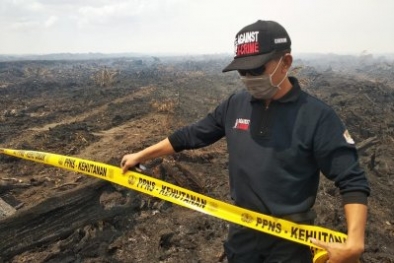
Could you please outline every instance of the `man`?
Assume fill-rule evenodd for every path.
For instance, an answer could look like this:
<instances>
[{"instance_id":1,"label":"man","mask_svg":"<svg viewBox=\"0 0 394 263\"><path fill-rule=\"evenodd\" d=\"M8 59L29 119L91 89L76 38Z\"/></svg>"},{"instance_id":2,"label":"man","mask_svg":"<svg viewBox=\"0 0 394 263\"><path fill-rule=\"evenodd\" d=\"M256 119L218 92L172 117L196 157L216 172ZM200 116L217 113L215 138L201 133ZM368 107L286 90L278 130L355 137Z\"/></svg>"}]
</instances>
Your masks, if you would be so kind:
<instances>
[{"instance_id":1,"label":"man","mask_svg":"<svg viewBox=\"0 0 394 263\"><path fill-rule=\"evenodd\" d=\"M319 100L302 91L296 78L286 76L292 63L290 37L281 25L273 21L259 21L245 27L238 32L235 39L235 58L222 72L237 70L247 90L232 95L203 119L196 123L180 129L162 141L137 153L125 155L121 162L123 172L139 163L158 157L189 149L204 147L226 137L229 154L230 189L232 198L237 206L301 223L313 223L314 217L312 209L317 194L320 171L338 187L343 199L348 231L347 243L326 243L316 240L311 241L329 252L329 263L356 263L364 249L364 236L367 213L367 200L370 190L364 172L360 167L354 142L338 117L331 108ZM311 252L307 246L300 245L250 229L232 224L224 247L229 263L275 263L307 263L312 262Z\"/></svg>"}]
</instances>

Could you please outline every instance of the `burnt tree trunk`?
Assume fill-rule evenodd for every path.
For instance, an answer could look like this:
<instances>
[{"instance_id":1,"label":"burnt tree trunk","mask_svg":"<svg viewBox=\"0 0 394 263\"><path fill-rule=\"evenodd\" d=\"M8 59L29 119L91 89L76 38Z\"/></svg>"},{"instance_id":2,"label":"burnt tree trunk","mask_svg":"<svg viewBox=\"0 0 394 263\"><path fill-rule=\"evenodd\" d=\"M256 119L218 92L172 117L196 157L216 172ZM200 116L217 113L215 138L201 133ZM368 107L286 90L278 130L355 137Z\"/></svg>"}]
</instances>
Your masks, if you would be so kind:
<instances>
[{"instance_id":1,"label":"burnt tree trunk","mask_svg":"<svg viewBox=\"0 0 394 263\"><path fill-rule=\"evenodd\" d=\"M64 193L49 198L40 203L20 210L6 218L0 220L0 262L8 260L19 254L39 246L48 244L56 240L67 237L77 229L89 224L92 224L102 220L110 219L115 216L133 212L138 206L137 202L129 202L125 205L108 208L103 206L100 202L100 196L105 191L113 191L112 185L107 182L103 181L92 180L87 184L73 189Z\"/></svg>"}]
</instances>

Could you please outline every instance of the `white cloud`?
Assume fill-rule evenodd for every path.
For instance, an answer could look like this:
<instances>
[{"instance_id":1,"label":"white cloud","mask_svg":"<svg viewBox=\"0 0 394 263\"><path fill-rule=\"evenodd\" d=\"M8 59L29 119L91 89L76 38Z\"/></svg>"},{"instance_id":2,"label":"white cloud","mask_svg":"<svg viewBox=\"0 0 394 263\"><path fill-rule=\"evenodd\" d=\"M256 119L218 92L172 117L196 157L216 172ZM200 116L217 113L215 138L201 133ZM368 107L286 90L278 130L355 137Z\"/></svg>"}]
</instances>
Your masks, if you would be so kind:
<instances>
[{"instance_id":1,"label":"white cloud","mask_svg":"<svg viewBox=\"0 0 394 263\"><path fill-rule=\"evenodd\" d=\"M48 28L54 25L58 19L58 17L56 16L51 16L44 22L44 26L47 28Z\"/></svg>"}]
</instances>

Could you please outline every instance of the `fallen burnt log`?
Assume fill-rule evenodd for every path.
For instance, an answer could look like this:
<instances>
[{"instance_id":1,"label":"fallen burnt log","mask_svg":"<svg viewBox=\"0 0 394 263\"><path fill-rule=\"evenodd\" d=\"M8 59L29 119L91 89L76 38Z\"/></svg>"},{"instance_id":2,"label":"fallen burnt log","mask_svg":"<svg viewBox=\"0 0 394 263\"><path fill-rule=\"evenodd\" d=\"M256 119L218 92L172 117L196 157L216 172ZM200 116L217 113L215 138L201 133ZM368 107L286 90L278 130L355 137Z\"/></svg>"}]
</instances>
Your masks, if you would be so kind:
<instances>
[{"instance_id":1,"label":"fallen burnt log","mask_svg":"<svg viewBox=\"0 0 394 263\"><path fill-rule=\"evenodd\" d=\"M178 163L174 163L164 162L161 165L162 169L161 170L161 178L165 178L168 176L172 178L175 182L178 185L185 188L193 191L200 192L202 191L204 185L199 178L192 173L190 168L186 165Z\"/></svg>"},{"instance_id":2,"label":"fallen burnt log","mask_svg":"<svg viewBox=\"0 0 394 263\"><path fill-rule=\"evenodd\" d=\"M380 141L377 136L375 136L366 139L358 144L357 147L358 151L361 152L365 151L368 148L374 145L379 143Z\"/></svg>"},{"instance_id":3,"label":"fallen burnt log","mask_svg":"<svg viewBox=\"0 0 394 263\"><path fill-rule=\"evenodd\" d=\"M26 188L32 185L29 185L31 184L19 182L17 179L13 178L5 178L7 179L0 178L0 194L4 192L8 191L15 188Z\"/></svg>"},{"instance_id":4,"label":"fallen burnt log","mask_svg":"<svg viewBox=\"0 0 394 263\"><path fill-rule=\"evenodd\" d=\"M100 197L103 193L115 191L113 186L107 182L93 179L86 184L63 193L46 199L42 202L20 210L10 216L0 220L0 262L6 261L19 254L37 247L48 244L59 239L66 238L76 230L87 225L95 223L99 221L108 220L118 215L129 214L133 212L140 205L135 200L126 202L122 205L104 206Z\"/></svg>"}]
</instances>

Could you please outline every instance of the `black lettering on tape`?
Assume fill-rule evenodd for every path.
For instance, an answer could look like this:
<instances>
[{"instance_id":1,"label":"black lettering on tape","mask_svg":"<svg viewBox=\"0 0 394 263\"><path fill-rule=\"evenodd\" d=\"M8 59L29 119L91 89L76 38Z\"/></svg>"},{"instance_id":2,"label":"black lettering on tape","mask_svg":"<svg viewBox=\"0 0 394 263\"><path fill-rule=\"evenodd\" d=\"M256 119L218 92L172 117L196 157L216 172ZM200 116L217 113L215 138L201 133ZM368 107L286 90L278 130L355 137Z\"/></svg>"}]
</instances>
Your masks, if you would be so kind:
<instances>
[{"instance_id":1,"label":"black lettering on tape","mask_svg":"<svg viewBox=\"0 0 394 263\"><path fill-rule=\"evenodd\" d=\"M304 229L300 229L299 232L298 239L303 240L305 240L306 242L305 237L305 230Z\"/></svg>"},{"instance_id":2,"label":"black lettering on tape","mask_svg":"<svg viewBox=\"0 0 394 263\"><path fill-rule=\"evenodd\" d=\"M78 170L82 172L85 172L93 174L104 177L106 177L107 173L107 169L108 168L89 163L82 161L78 163Z\"/></svg>"},{"instance_id":3,"label":"black lettering on tape","mask_svg":"<svg viewBox=\"0 0 394 263\"><path fill-rule=\"evenodd\" d=\"M162 188L159 193L161 195L165 195L166 187L167 186L162 185Z\"/></svg>"},{"instance_id":4,"label":"black lettering on tape","mask_svg":"<svg viewBox=\"0 0 394 263\"><path fill-rule=\"evenodd\" d=\"M154 191L155 187L155 182L145 179L139 178L139 180L137 186L138 187L140 188L151 192Z\"/></svg>"},{"instance_id":5,"label":"black lettering on tape","mask_svg":"<svg viewBox=\"0 0 394 263\"><path fill-rule=\"evenodd\" d=\"M140 186L142 183L142 178L139 178L138 180L137 187L141 187Z\"/></svg>"},{"instance_id":6,"label":"black lettering on tape","mask_svg":"<svg viewBox=\"0 0 394 263\"><path fill-rule=\"evenodd\" d=\"M257 217L255 227L259 226L263 229L266 229L272 232L281 233L282 229L282 227L280 223L276 223L275 221L271 221L267 219L264 219Z\"/></svg>"},{"instance_id":7,"label":"black lettering on tape","mask_svg":"<svg viewBox=\"0 0 394 263\"><path fill-rule=\"evenodd\" d=\"M298 239L298 228L294 227L292 227L291 230L291 236L290 234L291 238L295 238Z\"/></svg>"},{"instance_id":8,"label":"black lettering on tape","mask_svg":"<svg viewBox=\"0 0 394 263\"><path fill-rule=\"evenodd\" d=\"M294 238L303 241L307 241L311 238L314 238L320 240L324 242L329 242L344 243L346 240L346 238L342 238L341 236L337 236L331 233L329 233L322 231L314 231L300 228L292 227L291 232L291 238Z\"/></svg>"},{"instance_id":9,"label":"black lettering on tape","mask_svg":"<svg viewBox=\"0 0 394 263\"><path fill-rule=\"evenodd\" d=\"M328 242L327 238L328 234L324 232L318 232L320 233L319 236L319 237L323 236L322 240L321 238L319 239L325 242Z\"/></svg>"},{"instance_id":10,"label":"black lettering on tape","mask_svg":"<svg viewBox=\"0 0 394 263\"><path fill-rule=\"evenodd\" d=\"M45 161L46 154L45 153L33 152L27 152L26 155L27 158L39 161Z\"/></svg>"},{"instance_id":11,"label":"black lettering on tape","mask_svg":"<svg viewBox=\"0 0 394 263\"><path fill-rule=\"evenodd\" d=\"M200 208L205 208L206 204L207 206L207 202L205 199L192 195L176 189L171 188L167 186L162 185L162 187L159 193L161 195L166 196L182 201L182 202L196 206Z\"/></svg>"},{"instance_id":12,"label":"black lettering on tape","mask_svg":"<svg viewBox=\"0 0 394 263\"><path fill-rule=\"evenodd\" d=\"M63 163L63 166L74 169L75 167L75 161L74 159L66 158Z\"/></svg>"}]
</instances>

